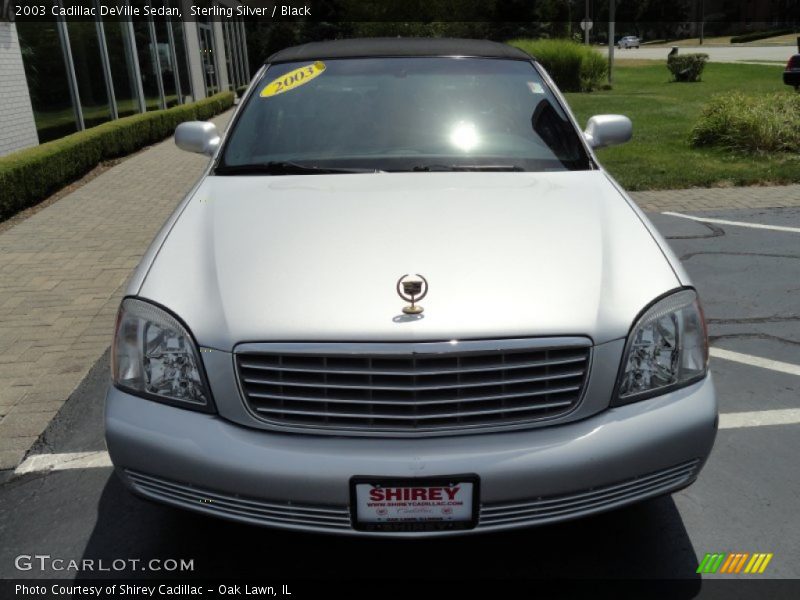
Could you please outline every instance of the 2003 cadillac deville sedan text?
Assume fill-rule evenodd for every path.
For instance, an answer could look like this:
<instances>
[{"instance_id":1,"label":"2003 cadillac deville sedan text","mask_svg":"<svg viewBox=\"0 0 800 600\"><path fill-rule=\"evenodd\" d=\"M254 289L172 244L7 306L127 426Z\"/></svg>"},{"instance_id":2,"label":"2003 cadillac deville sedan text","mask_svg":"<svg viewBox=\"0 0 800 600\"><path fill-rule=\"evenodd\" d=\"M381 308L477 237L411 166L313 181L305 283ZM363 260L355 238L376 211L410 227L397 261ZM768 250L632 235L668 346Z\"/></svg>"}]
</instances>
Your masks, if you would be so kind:
<instances>
[{"instance_id":1,"label":"2003 cadillac deville sedan text","mask_svg":"<svg viewBox=\"0 0 800 600\"><path fill-rule=\"evenodd\" d=\"M374 39L315 43L279 51L260 69L221 140L212 123L182 123L174 136L179 147L212 156L208 169L158 234L131 281L118 315L106 412L106 443L119 475L134 493L164 503L255 524L338 533L410 536L507 529L580 517L679 490L695 480L711 449L717 429L717 402L707 366L707 334L698 297L682 267L648 219L599 165L592 149L629 140L632 123L620 115L595 116L581 133L565 102L543 68L523 51L487 41Z\"/></svg>"}]
</instances>

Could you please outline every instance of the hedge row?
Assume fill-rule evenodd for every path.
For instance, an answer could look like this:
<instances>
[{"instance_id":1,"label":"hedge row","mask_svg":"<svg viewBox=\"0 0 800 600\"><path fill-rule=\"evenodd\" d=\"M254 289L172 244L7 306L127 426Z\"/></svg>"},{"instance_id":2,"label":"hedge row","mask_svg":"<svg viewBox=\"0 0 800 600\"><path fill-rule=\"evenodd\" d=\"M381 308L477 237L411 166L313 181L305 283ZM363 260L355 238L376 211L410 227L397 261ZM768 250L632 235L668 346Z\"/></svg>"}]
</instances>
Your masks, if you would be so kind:
<instances>
[{"instance_id":1,"label":"hedge row","mask_svg":"<svg viewBox=\"0 0 800 600\"><path fill-rule=\"evenodd\" d=\"M589 92L600 87L603 83L607 73L607 63L603 56L590 47L567 39L546 39L530 40L520 39L507 42L511 45L519 48L536 58L544 67L562 92Z\"/></svg>"},{"instance_id":2,"label":"hedge row","mask_svg":"<svg viewBox=\"0 0 800 600\"><path fill-rule=\"evenodd\" d=\"M138 114L105 123L38 146L22 150L0 158L0 221L28 207L35 205L52 193L84 175L102 161L129 154L141 148L170 136L181 122L192 120L206 120L230 107L233 103L234 93L223 92L197 102L162 110Z\"/></svg>"},{"instance_id":3,"label":"hedge row","mask_svg":"<svg viewBox=\"0 0 800 600\"><path fill-rule=\"evenodd\" d=\"M739 35L731 37L730 42L733 43L742 43L766 39L772 37L785 35L793 33L796 30L790 29L778 29L780 30L753 32Z\"/></svg>"}]
</instances>

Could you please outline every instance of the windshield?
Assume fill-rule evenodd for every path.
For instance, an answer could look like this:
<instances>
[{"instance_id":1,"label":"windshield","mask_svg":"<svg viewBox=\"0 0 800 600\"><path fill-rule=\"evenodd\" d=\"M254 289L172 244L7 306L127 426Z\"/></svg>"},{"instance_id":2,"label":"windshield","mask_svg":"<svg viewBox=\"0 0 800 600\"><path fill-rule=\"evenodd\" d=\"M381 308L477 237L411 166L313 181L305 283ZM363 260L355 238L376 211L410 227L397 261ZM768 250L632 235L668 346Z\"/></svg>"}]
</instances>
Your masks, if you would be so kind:
<instances>
[{"instance_id":1,"label":"windshield","mask_svg":"<svg viewBox=\"0 0 800 600\"><path fill-rule=\"evenodd\" d=\"M365 58L280 64L270 67L258 83L229 136L216 172L220 174L259 172L274 174L388 171L483 170L549 171L590 169L592 165L571 122L531 63L525 61L471 58Z\"/></svg>"}]
</instances>

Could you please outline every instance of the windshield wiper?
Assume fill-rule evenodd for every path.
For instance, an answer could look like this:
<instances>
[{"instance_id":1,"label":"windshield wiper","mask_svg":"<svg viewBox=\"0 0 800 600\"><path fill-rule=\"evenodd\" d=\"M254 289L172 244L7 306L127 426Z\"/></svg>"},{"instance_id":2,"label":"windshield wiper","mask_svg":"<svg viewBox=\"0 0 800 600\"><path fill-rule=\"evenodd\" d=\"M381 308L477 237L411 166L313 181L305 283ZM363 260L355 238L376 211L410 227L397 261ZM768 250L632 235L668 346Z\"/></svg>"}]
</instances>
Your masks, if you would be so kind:
<instances>
[{"instance_id":1,"label":"windshield wiper","mask_svg":"<svg viewBox=\"0 0 800 600\"><path fill-rule=\"evenodd\" d=\"M417 172L452 171L472 171L521 172L526 170L522 167L514 165L463 165L428 164L424 165L418 165L411 168L410 171Z\"/></svg>"},{"instance_id":2,"label":"windshield wiper","mask_svg":"<svg viewBox=\"0 0 800 600\"><path fill-rule=\"evenodd\" d=\"M311 174L339 174L362 173L374 173L381 172L375 169L355 168L345 168L323 167L311 165L304 165L299 163L288 161L270 161L265 163L254 163L238 165L224 165L217 168L214 173L221 175L236 175L255 174L278 175Z\"/></svg>"}]
</instances>

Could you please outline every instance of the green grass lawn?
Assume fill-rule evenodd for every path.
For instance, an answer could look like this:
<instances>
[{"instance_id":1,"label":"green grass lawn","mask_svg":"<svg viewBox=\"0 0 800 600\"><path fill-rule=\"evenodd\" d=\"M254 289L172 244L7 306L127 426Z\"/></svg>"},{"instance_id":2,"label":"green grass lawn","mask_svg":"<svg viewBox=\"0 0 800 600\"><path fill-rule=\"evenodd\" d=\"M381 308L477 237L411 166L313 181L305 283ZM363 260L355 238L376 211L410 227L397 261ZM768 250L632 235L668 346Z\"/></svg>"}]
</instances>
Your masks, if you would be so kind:
<instances>
[{"instance_id":1,"label":"green grass lawn","mask_svg":"<svg viewBox=\"0 0 800 600\"><path fill-rule=\"evenodd\" d=\"M598 158L614 177L628 190L636 190L766 184L784 184L800 182L800 156L792 154L744 155L713 148L692 148L689 144L689 132L697 120L705 104L712 95L739 91L749 94L769 92L797 93L782 83L782 68L778 66L713 63L706 64L702 83L672 83L665 63L615 67L613 90L566 94L567 98L581 125L593 114L618 113L628 115L633 120L634 138L627 144L598 151Z\"/></svg>"}]
</instances>

